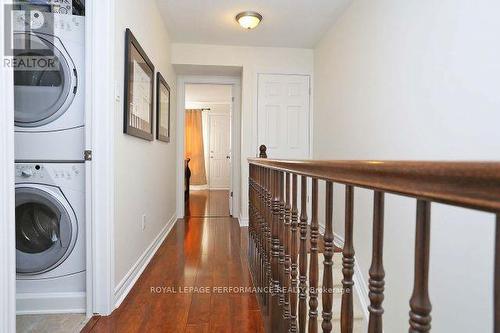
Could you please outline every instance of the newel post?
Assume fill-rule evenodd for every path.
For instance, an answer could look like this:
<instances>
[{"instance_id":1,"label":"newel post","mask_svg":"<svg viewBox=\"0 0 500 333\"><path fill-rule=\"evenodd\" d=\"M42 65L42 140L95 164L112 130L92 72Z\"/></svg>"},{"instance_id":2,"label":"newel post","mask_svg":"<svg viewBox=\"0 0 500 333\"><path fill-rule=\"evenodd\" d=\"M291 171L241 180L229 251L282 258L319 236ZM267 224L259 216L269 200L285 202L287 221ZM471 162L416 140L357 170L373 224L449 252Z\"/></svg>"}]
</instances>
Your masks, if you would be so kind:
<instances>
[{"instance_id":1,"label":"newel post","mask_svg":"<svg viewBox=\"0 0 500 333\"><path fill-rule=\"evenodd\" d=\"M269 157L267 155L267 147L265 145L261 145L259 148L260 153L259 154L259 158L265 158Z\"/></svg>"}]
</instances>

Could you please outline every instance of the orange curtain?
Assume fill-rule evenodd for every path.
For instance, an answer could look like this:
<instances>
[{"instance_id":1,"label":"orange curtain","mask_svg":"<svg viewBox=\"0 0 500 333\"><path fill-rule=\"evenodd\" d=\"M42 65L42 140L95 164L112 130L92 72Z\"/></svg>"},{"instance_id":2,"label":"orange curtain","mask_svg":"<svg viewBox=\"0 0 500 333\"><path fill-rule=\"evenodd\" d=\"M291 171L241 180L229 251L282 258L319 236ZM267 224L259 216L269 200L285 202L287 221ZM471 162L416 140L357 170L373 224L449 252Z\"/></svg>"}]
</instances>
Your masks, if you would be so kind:
<instances>
[{"instance_id":1,"label":"orange curtain","mask_svg":"<svg viewBox=\"0 0 500 333\"><path fill-rule=\"evenodd\" d=\"M195 185L203 185L207 184L207 180L205 167L204 146L202 122L202 110L187 109L185 113L185 158L189 158L190 160L189 166L191 171L191 177L190 184Z\"/></svg>"}]
</instances>

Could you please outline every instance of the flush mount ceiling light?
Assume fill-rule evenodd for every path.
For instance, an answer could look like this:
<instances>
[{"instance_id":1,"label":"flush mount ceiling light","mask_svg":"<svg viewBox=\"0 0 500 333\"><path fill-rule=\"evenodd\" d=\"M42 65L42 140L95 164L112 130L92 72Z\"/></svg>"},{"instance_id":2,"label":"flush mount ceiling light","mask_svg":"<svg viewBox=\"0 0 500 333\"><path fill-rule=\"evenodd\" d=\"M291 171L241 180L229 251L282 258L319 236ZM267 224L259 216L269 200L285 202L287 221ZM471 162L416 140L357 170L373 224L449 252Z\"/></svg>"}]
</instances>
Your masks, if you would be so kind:
<instances>
[{"instance_id":1,"label":"flush mount ceiling light","mask_svg":"<svg viewBox=\"0 0 500 333\"><path fill-rule=\"evenodd\" d=\"M258 26L262 19L262 15L256 12L252 11L247 11L239 13L236 17L236 21L240 24L240 26L246 29L253 29Z\"/></svg>"}]
</instances>

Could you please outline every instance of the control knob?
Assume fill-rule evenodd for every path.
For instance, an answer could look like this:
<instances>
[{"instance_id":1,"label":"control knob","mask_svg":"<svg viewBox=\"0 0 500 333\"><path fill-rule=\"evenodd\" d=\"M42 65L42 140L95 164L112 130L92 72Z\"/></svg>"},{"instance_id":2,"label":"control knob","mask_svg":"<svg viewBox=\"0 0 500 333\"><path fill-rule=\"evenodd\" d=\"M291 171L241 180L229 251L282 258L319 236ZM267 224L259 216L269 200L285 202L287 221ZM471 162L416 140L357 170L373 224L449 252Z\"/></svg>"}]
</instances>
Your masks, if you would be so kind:
<instances>
[{"instance_id":1,"label":"control knob","mask_svg":"<svg viewBox=\"0 0 500 333\"><path fill-rule=\"evenodd\" d=\"M28 168L29 169L24 169L21 171L21 175L26 178L28 178L32 176L33 176L33 170Z\"/></svg>"}]
</instances>

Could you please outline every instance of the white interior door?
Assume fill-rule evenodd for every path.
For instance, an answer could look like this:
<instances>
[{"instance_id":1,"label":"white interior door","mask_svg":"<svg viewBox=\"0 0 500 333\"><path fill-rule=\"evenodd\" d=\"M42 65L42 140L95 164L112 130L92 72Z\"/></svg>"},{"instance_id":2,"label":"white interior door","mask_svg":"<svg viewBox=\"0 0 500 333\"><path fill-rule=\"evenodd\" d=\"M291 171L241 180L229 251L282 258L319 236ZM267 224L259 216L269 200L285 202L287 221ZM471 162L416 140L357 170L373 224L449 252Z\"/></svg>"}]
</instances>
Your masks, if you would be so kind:
<instances>
[{"instance_id":1,"label":"white interior door","mask_svg":"<svg viewBox=\"0 0 500 333\"><path fill-rule=\"evenodd\" d=\"M209 126L210 130L209 145L209 185L210 189L230 189L231 160L231 136L230 115L209 115Z\"/></svg>"},{"instance_id":2,"label":"white interior door","mask_svg":"<svg viewBox=\"0 0 500 333\"><path fill-rule=\"evenodd\" d=\"M259 74L258 81L258 145L263 144L267 146L267 154L269 158L275 159L279 158L294 159L306 159L310 157L309 129L310 125L310 77L306 75Z\"/></svg>"}]
</instances>

